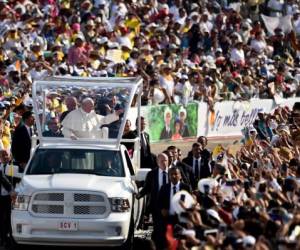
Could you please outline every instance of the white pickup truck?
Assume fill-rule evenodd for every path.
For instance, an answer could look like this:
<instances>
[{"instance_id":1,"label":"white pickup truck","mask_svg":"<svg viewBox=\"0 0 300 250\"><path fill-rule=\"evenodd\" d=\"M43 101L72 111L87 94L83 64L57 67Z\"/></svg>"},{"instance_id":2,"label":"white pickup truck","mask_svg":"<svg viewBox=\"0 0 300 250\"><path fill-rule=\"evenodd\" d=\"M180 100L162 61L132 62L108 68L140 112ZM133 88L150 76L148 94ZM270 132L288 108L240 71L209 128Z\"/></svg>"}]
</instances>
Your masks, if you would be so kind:
<instances>
[{"instance_id":1,"label":"white pickup truck","mask_svg":"<svg viewBox=\"0 0 300 250\"><path fill-rule=\"evenodd\" d=\"M129 115L129 108L134 98L140 99L142 80L133 78L87 78L53 78L36 82L33 86L34 111L44 115L36 117L39 145L34 145L31 158L25 169L22 180L17 190L18 195L12 211L12 226L13 236L16 246L26 244L34 245L79 246L119 246L123 249L131 249L134 235L134 231L141 214L143 201L134 199L138 189L135 180L143 180L148 170L139 169L139 138L134 140L135 145L134 155L130 157L126 148L121 142L126 119ZM119 123L119 132L115 138L86 138L74 140L62 137L46 137L42 136L47 127L47 100L49 93L60 95L69 90L71 94L77 91L87 94L98 102L97 98L104 98L106 92L112 92L119 100L124 109L124 114ZM139 100L137 106L137 114L134 119L139 116ZM77 93L77 99L83 99Z\"/></svg>"}]
</instances>

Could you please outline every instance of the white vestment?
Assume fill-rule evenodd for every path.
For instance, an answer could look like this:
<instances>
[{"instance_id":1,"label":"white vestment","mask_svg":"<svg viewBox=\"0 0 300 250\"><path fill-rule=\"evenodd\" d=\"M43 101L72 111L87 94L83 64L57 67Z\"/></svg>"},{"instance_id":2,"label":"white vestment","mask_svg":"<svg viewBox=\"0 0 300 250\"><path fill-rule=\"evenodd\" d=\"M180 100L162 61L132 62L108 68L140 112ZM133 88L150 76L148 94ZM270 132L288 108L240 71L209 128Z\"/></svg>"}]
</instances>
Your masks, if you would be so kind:
<instances>
[{"instance_id":1,"label":"white vestment","mask_svg":"<svg viewBox=\"0 0 300 250\"><path fill-rule=\"evenodd\" d=\"M97 115L94 110L87 114L82 108L80 108L70 112L63 120L62 123L63 127L62 130L63 136L69 138L72 136L79 138L93 138L91 139L99 138L103 138L102 131L100 127L105 124L109 124L119 119L119 116L114 113L110 114L106 116Z\"/></svg>"}]
</instances>

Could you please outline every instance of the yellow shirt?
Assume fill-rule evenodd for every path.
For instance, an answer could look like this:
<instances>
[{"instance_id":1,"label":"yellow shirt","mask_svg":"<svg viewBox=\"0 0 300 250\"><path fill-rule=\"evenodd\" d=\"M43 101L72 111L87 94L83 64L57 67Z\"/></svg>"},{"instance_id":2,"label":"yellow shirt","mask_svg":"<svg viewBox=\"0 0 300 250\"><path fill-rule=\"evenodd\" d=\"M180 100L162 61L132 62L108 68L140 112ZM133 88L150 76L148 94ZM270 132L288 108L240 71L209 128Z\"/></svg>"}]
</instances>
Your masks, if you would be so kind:
<instances>
[{"instance_id":1,"label":"yellow shirt","mask_svg":"<svg viewBox=\"0 0 300 250\"><path fill-rule=\"evenodd\" d=\"M56 107L56 111L59 113L63 113L63 112L67 111L67 108L65 104L61 103L60 103L58 107Z\"/></svg>"},{"instance_id":2,"label":"yellow shirt","mask_svg":"<svg viewBox=\"0 0 300 250\"><path fill-rule=\"evenodd\" d=\"M125 26L134 30L136 34L138 34L140 29L140 21L136 18L135 17L131 19L128 19L124 22Z\"/></svg>"},{"instance_id":3,"label":"yellow shirt","mask_svg":"<svg viewBox=\"0 0 300 250\"><path fill-rule=\"evenodd\" d=\"M55 98L54 98L51 100L50 98L49 103L49 109L53 110L54 109L58 107L59 105L59 103L57 99Z\"/></svg>"},{"instance_id":4,"label":"yellow shirt","mask_svg":"<svg viewBox=\"0 0 300 250\"><path fill-rule=\"evenodd\" d=\"M6 125L5 125L3 129L3 131L2 142L5 149L9 149L11 148L11 144L10 142L11 136L10 127Z\"/></svg>"},{"instance_id":5,"label":"yellow shirt","mask_svg":"<svg viewBox=\"0 0 300 250\"><path fill-rule=\"evenodd\" d=\"M152 55L150 54L146 56L145 54L144 57L147 63L152 63L153 59Z\"/></svg>"},{"instance_id":6,"label":"yellow shirt","mask_svg":"<svg viewBox=\"0 0 300 250\"><path fill-rule=\"evenodd\" d=\"M57 53L57 57L59 61L62 61L64 57L64 53L60 51L55 52Z\"/></svg>"},{"instance_id":7,"label":"yellow shirt","mask_svg":"<svg viewBox=\"0 0 300 250\"><path fill-rule=\"evenodd\" d=\"M98 51L100 52L98 53L102 56L105 56L106 55L106 51L104 47L101 47Z\"/></svg>"},{"instance_id":8,"label":"yellow shirt","mask_svg":"<svg viewBox=\"0 0 300 250\"><path fill-rule=\"evenodd\" d=\"M12 95L12 91L9 89L6 90L8 91L4 91L4 96L7 97L11 97Z\"/></svg>"},{"instance_id":9,"label":"yellow shirt","mask_svg":"<svg viewBox=\"0 0 300 250\"><path fill-rule=\"evenodd\" d=\"M17 98L15 102L16 106L18 106L23 102L23 98Z\"/></svg>"},{"instance_id":10,"label":"yellow shirt","mask_svg":"<svg viewBox=\"0 0 300 250\"><path fill-rule=\"evenodd\" d=\"M70 9L70 1L68 0L64 0L62 1L61 2L61 7L66 9Z\"/></svg>"},{"instance_id":11,"label":"yellow shirt","mask_svg":"<svg viewBox=\"0 0 300 250\"><path fill-rule=\"evenodd\" d=\"M125 62L130 56L130 53L128 52L124 52L123 50L122 54L122 58Z\"/></svg>"}]
</instances>

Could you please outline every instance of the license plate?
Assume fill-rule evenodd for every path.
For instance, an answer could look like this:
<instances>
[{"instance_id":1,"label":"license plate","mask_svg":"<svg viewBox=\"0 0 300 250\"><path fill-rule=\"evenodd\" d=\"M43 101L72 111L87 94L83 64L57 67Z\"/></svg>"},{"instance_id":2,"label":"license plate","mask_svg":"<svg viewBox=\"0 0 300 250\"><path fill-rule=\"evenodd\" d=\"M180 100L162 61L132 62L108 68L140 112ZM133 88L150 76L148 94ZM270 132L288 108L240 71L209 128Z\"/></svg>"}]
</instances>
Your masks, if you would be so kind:
<instances>
[{"instance_id":1,"label":"license plate","mask_svg":"<svg viewBox=\"0 0 300 250\"><path fill-rule=\"evenodd\" d=\"M60 223L59 221L58 228L59 230L64 231L77 231L78 229L78 222L70 221L61 221Z\"/></svg>"}]
</instances>

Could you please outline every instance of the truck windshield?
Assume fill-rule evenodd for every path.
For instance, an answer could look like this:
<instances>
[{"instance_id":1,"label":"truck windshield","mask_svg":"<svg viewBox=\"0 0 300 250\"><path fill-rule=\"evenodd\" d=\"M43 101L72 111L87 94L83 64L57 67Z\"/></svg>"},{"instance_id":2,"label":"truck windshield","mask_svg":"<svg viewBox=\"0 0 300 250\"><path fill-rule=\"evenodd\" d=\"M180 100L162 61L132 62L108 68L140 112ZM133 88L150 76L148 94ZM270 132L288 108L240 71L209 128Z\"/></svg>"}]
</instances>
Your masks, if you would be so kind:
<instances>
[{"instance_id":1,"label":"truck windshield","mask_svg":"<svg viewBox=\"0 0 300 250\"><path fill-rule=\"evenodd\" d=\"M125 177L124 170L121 158L120 151L102 150L74 149L38 149L35 153L26 172L27 175L38 175L61 174L68 173L89 174L93 174L102 176L106 176Z\"/></svg>"}]
</instances>

